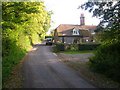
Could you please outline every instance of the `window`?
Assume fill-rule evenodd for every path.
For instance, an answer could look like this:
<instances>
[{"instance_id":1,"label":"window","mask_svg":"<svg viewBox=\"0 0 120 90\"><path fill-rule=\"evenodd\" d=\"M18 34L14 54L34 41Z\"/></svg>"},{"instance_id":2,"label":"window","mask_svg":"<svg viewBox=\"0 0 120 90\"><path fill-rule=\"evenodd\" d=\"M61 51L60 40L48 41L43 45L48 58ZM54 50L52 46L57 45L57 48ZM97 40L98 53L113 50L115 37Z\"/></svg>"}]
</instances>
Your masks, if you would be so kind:
<instances>
[{"instance_id":1,"label":"window","mask_svg":"<svg viewBox=\"0 0 120 90\"><path fill-rule=\"evenodd\" d=\"M88 39L86 39L86 42L88 42Z\"/></svg>"},{"instance_id":2,"label":"window","mask_svg":"<svg viewBox=\"0 0 120 90\"><path fill-rule=\"evenodd\" d=\"M76 32L77 31L74 31L74 35Z\"/></svg>"},{"instance_id":3,"label":"window","mask_svg":"<svg viewBox=\"0 0 120 90\"><path fill-rule=\"evenodd\" d=\"M78 34L78 31L76 31L76 34Z\"/></svg>"},{"instance_id":4,"label":"window","mask_svg":"<svg viewBox=\"0 0 120 90\"><path fill-rule=\"evenodd\" d=\"M74 28L73 31L73 35L79 35L79 30L78 30Z\"/></svg>"},{"instance_id":5,"label":"window","mask_svg":"<svg viewBox=\"0 0 120 90\"><path fill-rule=\"evenodd\" d=\"M94 32L90 33L93 35L96 33Z\"/></svg>"}]
</instances>

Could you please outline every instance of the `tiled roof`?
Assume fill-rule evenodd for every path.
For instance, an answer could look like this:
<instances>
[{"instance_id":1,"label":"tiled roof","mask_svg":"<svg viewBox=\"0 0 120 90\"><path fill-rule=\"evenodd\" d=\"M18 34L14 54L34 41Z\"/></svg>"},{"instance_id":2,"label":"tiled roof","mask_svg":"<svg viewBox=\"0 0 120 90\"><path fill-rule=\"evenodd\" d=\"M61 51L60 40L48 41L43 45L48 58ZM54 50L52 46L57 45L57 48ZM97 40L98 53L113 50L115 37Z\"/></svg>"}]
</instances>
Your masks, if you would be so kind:
<instances>
[{"instance_id":1,"label":"tiled roof","mask_svg":"<svg viewBox=\"0 0 120 90\"><path fill-rule=\"evenodd\" d=\"M72 25L64 24L60 24L57 28L58 32L61 32L72 29L75 27L75 28L79 28L79 25Z\"/></svg>"},{"instance_id":2,"label":"tiled roof","mask_svg":"<svg viewBox=\"0 0 120 90\"><path fill-rule=\"evenodd\" d=\"M81 32L83 37L89 37L90 35L89 31L87 30L80 30L80 32Z\"/></svg>"},{"instance_id":3,"label":"tiled roof","mask_svg":"<svg viewBox=\"0 0 120 90\"><path fill-rule=\"evenodd\" d=\"M74 25L64 24L60 24L57 28L58 32L62 32L67 30L75 28L78 29L88 29L95 30L96 28L96 26L94 25L81 25L83 26L78 25Z\"/></svg>"},{"instance_id":4,"label":"tiled roof","mask_svg":"<svg viewBox=\"0 0 120 90\"><path fill-rule=\"evenodd\" d=\"M90 36L89 35L88 29L91 33L92 32L96 29L97 26L91 25L81 25L83 26L77 25L73 25L65 24L61 24L57 27L57 31L59 32L59 35L64 35L62 34L67 35L72 35L72 32L73 28L80 29L80 32L82 32L83 36L88 37L86 36Z\"/></svg>"}]
</instances>

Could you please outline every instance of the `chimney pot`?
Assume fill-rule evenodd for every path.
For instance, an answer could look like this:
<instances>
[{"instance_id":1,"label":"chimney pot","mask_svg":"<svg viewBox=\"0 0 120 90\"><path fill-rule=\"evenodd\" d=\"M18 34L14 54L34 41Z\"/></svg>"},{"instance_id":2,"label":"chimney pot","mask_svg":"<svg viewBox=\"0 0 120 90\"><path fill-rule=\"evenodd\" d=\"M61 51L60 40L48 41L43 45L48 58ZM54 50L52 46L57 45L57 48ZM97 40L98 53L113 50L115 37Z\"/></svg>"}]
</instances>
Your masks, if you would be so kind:
<instances>
[{"instance_id":1,"label":"chimney pot","mask_svg":"<svg viewBox=\"0 0 120 90\"><path fill-rule=\"evenodd\" d=\"M85 25L85 18L83 13L82 12L80 19L80 25Z\"/></svg>"},{"instance_id":2,"label":"chimney pot","mask_svg":"<svg viewBox=\"0 0 120 90\"><path fill-rule=\"evenodd\" d=\"M84 14L82 12L81 17L84 17Z\"/></svg>"}]
</instances>

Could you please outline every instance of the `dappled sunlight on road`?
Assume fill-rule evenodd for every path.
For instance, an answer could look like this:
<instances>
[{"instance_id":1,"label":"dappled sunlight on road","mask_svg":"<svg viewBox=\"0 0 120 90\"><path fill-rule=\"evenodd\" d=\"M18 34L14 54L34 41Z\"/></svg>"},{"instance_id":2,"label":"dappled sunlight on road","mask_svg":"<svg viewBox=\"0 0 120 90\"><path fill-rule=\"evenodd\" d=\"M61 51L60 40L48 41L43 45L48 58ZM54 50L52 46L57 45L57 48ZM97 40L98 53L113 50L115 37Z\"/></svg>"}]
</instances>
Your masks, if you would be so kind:
<instances>
[{"instance_id":1,"label":"dappled sunlight on road","mask_svg":"<svg viewBox=\"0 0 120 90\"><path fill-rule=\"evenodd\" d=\"M38 47L34 48L30 51L34 51L38 49Z\"/></svg>"}]
</instances>

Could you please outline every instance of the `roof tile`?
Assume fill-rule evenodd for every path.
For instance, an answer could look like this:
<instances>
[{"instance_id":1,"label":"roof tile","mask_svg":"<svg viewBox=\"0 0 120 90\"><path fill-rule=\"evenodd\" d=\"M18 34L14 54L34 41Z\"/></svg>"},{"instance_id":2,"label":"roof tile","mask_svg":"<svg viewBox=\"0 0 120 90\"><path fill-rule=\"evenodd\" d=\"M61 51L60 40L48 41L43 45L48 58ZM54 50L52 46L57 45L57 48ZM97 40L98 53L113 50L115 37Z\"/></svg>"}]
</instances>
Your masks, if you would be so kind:
<instances>
[{"instance_id":1,"label":"roof tile","mask_svg":"<svg viewBox=\"0 0 120 90\"><path fill-rule=\"evenodd\" d=\"M57 27L57 30L59 32L59 35L63 35L64 34L64 35L72 35L71 31L72 32L72 30L73 28L80 29L81 32L82 32L82 34L84 37L88 37L90 33L90 32L93 32L98 27L94 25L82 25L82 26L81 25L69 25L69 24L61 24ZM88 31L88 30L90 30ZM91 31L89 32L89 31Z\"/></svg>"}]
</instances>

